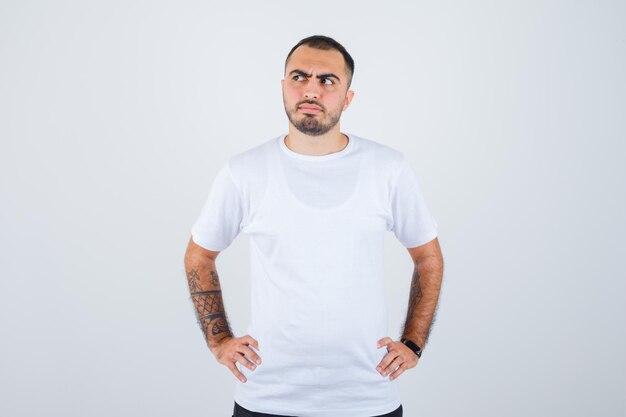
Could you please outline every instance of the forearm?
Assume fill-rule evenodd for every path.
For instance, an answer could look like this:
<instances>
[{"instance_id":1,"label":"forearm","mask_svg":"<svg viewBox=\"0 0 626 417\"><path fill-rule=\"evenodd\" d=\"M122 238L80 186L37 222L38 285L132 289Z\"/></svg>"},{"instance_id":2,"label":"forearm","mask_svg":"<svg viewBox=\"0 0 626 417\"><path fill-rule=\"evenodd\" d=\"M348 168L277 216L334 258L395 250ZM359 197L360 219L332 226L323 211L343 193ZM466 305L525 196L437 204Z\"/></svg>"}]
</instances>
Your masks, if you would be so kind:
<instances>
[{"instance_id":1,"label":"forearm","mask_svg":"<svg viewBox=\"0 0 626 417\"><path fill-rule=\"evenodd\" d=\"M200 326L207 344L211 351L224 339L228 337L234 337L226 316L219 279L214 260L209 258L197 258L185 259L186 273L191 299L195 308L197 321Z\"/></svg>"},{"instance_id":2,"label":"forearm","mask_svg":"<svg viewBox=\"0 0 626 417\"><path fill-rule=\"evenodd\" d=\"M435 317L441 285L443 273L443 261L439 258L434 258L415 263L411 285L406 320L403 330L402 337L407 338L415 342L423 349L428 341L429 336Z\"/></svg>"}]
</instances>

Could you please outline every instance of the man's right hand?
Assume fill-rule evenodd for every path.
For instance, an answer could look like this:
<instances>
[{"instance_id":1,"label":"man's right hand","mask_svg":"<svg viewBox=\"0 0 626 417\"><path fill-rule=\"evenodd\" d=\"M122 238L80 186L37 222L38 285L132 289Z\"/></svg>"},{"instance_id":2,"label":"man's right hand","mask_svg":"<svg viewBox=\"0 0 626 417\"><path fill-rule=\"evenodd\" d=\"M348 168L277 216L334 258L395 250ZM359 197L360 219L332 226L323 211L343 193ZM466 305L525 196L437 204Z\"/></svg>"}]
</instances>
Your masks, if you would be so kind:
<instances>
[{"instance_id":1,"label":"man's right hand","mask_svg":"<svg viewBox=\"0 0 626 417\"><path fill-rule=\"evenodd\" d=\"M241 337L225 337L212 351L218 362L228 367L237 378L243 382L247 381L246 377L240 372L235 363L238 362L252 370L256 370L256 365L251 360L261 365L261 359L248 345L254 346L257 350L260 350L257 340L248 335Z\"/></svg>"}]
</instances>

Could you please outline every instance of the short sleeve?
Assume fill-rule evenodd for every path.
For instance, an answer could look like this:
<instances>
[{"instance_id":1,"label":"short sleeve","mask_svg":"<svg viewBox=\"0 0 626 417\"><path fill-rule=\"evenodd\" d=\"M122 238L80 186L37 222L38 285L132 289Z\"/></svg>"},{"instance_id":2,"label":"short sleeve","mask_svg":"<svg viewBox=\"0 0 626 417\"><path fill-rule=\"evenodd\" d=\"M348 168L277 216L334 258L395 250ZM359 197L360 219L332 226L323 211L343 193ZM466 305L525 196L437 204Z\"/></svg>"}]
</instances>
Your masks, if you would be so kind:
<instances>
[{"instance_id":1,"label":"short sleeve","mask_svg":"<svg viewBox=\"0 0 626 417\"><path fill-rule=\"evenodd\" d=\"M228 164L225 164L218 172L212 183L208 198L202 208L199 216L193 225L191 232L193 241L207 250L221 251L227 248L239 233L241 229L243 213L242 201L238 189L230 172Z\"/></svg>"},{"instance_id":2,"label":"short sleeve","mask_svg":"<svg viewBox=\"0 0 626 417\"><path fill-rule=\"evenodd\" d=\"M400 165L399 172L391 193L391 203L392 224L390 230L393 231L396 237L405 248L413 248L429 242L437 237L437 229L438 225L427 206L419 186L416 174L404 156Z\"/></svg>"}]
</instances>

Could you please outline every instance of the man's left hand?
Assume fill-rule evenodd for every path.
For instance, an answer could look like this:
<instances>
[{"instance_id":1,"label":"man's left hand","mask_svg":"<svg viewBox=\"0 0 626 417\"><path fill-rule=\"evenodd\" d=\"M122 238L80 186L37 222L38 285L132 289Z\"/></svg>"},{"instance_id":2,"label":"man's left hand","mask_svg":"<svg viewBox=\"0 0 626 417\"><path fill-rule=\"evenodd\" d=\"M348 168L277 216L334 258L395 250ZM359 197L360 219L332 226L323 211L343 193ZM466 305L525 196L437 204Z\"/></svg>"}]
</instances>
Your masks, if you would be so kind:
<instances>
[{"instance_id":1,"label":"man's left hand","mask_svg":"<svg viewBox=\"0 0 626 417\"><path fill-rule=\"evenodd\" d=\"M395 341L388 337L378 340L378 347L379 349L386 345L388 352L378 365L377 370L382 376L386 376L390 374L390 380L394 380L406 370L415 367L420 359L415 352L401 342L399 341Z\"/></svg>"}]
</instances>

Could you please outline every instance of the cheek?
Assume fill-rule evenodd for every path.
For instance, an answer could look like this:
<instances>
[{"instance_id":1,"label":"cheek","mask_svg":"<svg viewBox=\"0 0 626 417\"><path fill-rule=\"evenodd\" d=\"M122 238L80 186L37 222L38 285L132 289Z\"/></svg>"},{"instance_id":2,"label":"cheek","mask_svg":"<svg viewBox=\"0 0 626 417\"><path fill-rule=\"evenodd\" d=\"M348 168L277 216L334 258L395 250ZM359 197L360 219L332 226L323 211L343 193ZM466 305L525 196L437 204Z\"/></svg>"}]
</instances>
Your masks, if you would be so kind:
<instances>
[{"instance_id":1,"label":"cheek","mask_svg":"<svg viewBox=\"0 0 626 417\"><path fill-rule=\"evenodd\" d=\"M332 93L327 95L327 102L329 107L332 108L338 109L342 109L345 103L345 99L343 95L339 93Z\"/></svg>"},{"instance_id":2,"label":"cheek","mask_svg":"<svg viewBox=\"0 0 626 417\"><path fill-rule=\"evenodd\" d=\"M298 91L298 90L291 88L286 88L283 93L285 100L289 103L295 104L299 99L300 95Z\"/></svg>"}]
</instances>

